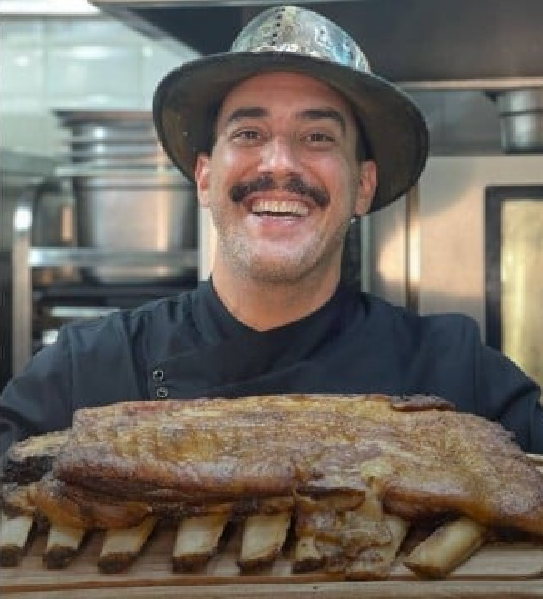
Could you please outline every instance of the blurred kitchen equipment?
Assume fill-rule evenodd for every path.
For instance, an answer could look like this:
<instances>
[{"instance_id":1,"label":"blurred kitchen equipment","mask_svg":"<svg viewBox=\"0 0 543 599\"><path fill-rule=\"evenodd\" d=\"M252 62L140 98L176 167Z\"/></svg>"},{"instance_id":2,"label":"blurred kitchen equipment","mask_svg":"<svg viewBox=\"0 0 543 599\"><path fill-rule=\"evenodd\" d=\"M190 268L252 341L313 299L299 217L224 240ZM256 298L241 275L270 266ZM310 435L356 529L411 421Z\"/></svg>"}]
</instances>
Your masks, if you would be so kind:
<instances>
[{"instance_id":1,"label":"blurred kitchen equipment","mask_svg":"<svg viewBox=\"0 0 543 599\"><path fill-rule=\"evenodd\" d=\"M543 186L497 186L486 190L487 232L487 255L494 257L493 263L487 263L487 331L494 330L496 346L509 356L543 387L543 320L541 316L541 299L543 292ZM494 270L493 277L489 276L491 266Z\"/></svg>"},{"instance_id":2,"label":"blurred kitchen equipment","mask_svg":"<svg viewBox=\"0 0 543 599\"><path fill-rule=\"evenodd\" d=\"M178 174L172 172L138 173L128 176L114 172L91 176L78 176L73 179L73 184L77 207L77 234L79 246L118 250L132 250L170 251L176 249L190 249L196 246L196 215L197 205L192 186ZM103 283L126 282L140 283L181 277L190 273L186 266L96 266L87 273Z\"/></svg>"},{"instance_id":3,"label":"blurred kitchen equipment","mask_svg":"<svg viewBox=\"0 0 543 599\"><path fill-rule=\"evenodd\" d=\"M541 376L541 359L542 353L540 291L542 287L541 250L543 191L543 155L466 156L431 156L416 189L394 205L363 219L370 240L363 252L362 261L368 272L366 289L396 304L409 306L422 314L461 312L473 317L479 326L482 339L489 345L504 352L535 377ZM511 331L522 332L523 353L509 341ZM496 201L488 202L492 191Z\"/></svg>"},{"instance_id":4,"label":"blurred kitchen equipment","mask_svg":"<svg viewBox=\"0 0 543 599\"><path fill-rule=\"evenodd\" d=\"M61 325L77 319L98 318L114 310L134 308L146 302L194 288L198 275L198 214L194 188L168 161L155 136L149 113L140 111L59 111L57 115L62 125L63 149L45 174L15 188L9 212L3 213L0 225L7 223L11 250L6 259L9 265L9 317L0 320L10 325L8 344L0 346L0 365L9 365L2 377L2 384L12 374L20 372L32 354L53 341ZM3 193L9 180L4 176L2 180Z\"/></svg>"},{"instance_id":5,"label":"blurred kitchen equipment","mask_svg":"<svg viewBox=\"0 0 543 599\"><path fill-rule=\"evenodd\" d=\"M68 152L66 159L83 167L98 168L129 168L139 166L149 169L158 168L167 168L171 165L156 136L150 113L146 111L86 111L57 111L56 114L70 135L65 141Z\"/></svg>"},{"instance_id":6,"label":"blurred kitchen equipment","mask_svg":"<svg viewBox=\"0 0 543 599\"><path fill-rule=\"evenodd\" d=\"M15 254L17 250L15 227L24 227L32 218L32 199L35 195L35 189L45 181L53 177L57 163L51 157L23 154L0 147L0 319L0 391L12 374L13 345L18 333L13 316L13 288L20 282L24 285L30 285L30 273L24 266L18 267ZM27 198L28 210L18 211L21 197ZM27 306L31 305L31 298L27 296Z\"/></svg>"},{"instance_id":7,"label":"blurred kitchen equipment","mask_svg":"<svg viewBox=\"0 0 543 599\"><path fill-rule=\"evenodd\" d=\"M74 200L70 182L55 178L47 178L33 190L31 244L35 247L51 248L60 247L71 247L75 246ZM41 269L32 273L32 279L35 284L46 285L59 281L80 281L79 272L71 265L59 265Z\"/></svg>"},{"instance_id":8,"label":"blurred kitchen equipment","mask_svg":"<svg viewBox=\"0 0 543 599\"><path fill-rule=\"evenodd\" d=\"M74 224L73 220L74 202L70 187L65 181L50 178L38 185L35 191L35 200L33 208L33 217L32 242L34 246L52 247L73 245L74 239Z\"/></svg>"},{"instance_id":9,"label":"blurred kitchen equipment","mask_svg":"<svg viewBox=\"0 0 543 599\"><path fill-rule=\"evenodd\" d=\"M496 95L497 105L499 110L502 147L507 153L543 153L543 88L527 88L501 92Z\"/></svg>"},{"instance_id":10,"label":"blurred kitchen equipment","mask_svg":"<svg viewBox=\"0 0 543 599\"><path fill-rule=\"evenodd\" d=\"M75 215L78 247L83 247L124 251L164 251L195 250L197 243L197 204L194 186L173 167L161 147L156 136L150 113L146 111L56 111L61 123L68 134L62 174L71 176L75 204ZM138 284L195 277L196 264L193 269L184 265L174 266L170 265L145 266L98 266L82 271L83 276L100 283L131 283Z\"/></svg>"}]
</instances>

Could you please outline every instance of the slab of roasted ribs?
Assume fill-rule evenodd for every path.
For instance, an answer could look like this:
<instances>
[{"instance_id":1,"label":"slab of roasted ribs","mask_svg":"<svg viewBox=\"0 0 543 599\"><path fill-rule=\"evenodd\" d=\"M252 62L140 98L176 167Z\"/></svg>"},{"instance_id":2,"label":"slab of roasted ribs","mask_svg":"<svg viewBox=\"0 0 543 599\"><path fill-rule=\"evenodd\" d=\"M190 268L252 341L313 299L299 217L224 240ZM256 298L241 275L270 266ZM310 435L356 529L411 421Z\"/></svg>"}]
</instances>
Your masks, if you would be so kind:
<instances>
[{"instance_id":1,"label":"slab of roasted ribs","mask_svg":"<svg viewBox=\"0 0 543 599\"><path fill-rule=\"evenodd\" d=\"M385 396L288 395L207 400L121 403L101 408L78 410L71 430L43 438L42 445L35 438L12 447L5 466L4 480L12 483L11 497L4 486L4 504L16 506L14 482L18 483L19 507L37 511L55 525L78 529L136 527L156 519L181 520L177 567L198 567L212 554L227 523L244 521L253 533L243 541L239 563L243 570L259 566L279 554L288 535L294 538L296 570L324 567L329 570L354 571L354 579L384 577L409 527L463 518L477 526L476 539L484 538L478 531L513 529L543 538L543 477L500 425L470 414L456 412L441 398L422 396L395 398Z\"/></svg>"}]
</instances>

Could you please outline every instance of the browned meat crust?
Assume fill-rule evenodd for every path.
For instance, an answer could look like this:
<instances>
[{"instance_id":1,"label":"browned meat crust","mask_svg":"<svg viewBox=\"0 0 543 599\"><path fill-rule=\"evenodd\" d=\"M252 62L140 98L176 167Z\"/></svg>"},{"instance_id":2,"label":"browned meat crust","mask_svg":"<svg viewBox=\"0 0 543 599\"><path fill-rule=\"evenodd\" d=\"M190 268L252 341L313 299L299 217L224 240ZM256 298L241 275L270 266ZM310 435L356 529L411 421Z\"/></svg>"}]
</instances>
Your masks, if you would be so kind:
<instances>
[{"instance_id":1,"label":"browned meat crust","mask_svg":"<svg viewBox=\"0 0 543 599\"><path fill-rule=\"evenodd\" d=\"M461 513L489 526L512 527L543 536L543 477L501 426L470 414L451 412L442 400L416 398L412 404L382 396L334 396L300 395L209 400L125 403L92 410L81 410L75 416L73 430L53 466L56 479L113 497L128 497L142 501L172 501L205 502L234 501L249 497L273 497L301 494L316 495L329 493L362 494L368 486L374 488L388 511L411 518L444 513Z\"/></svg>"},{"instance_id":2,"label":"browned meat crust","mask_svg":"<svg viewBox=\"0 0 543 599\"><path fill-rule=\"evenodd\" d=\"M66 441L69 431L65 430L32 437L12 445L4 455L1 481L7 483L16 483L22 485L39 480L45 473L51 470L53 461Z\"/></svg>"}]
</instances>

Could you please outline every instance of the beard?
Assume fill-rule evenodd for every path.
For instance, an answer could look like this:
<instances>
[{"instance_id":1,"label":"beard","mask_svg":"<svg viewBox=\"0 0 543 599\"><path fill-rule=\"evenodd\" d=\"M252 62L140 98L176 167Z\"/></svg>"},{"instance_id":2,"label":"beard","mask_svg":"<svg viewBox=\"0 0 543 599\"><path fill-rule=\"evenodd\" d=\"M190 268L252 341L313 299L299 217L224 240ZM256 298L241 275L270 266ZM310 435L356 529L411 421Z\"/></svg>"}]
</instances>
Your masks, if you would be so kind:
<instances>
[{"instance_id":1,"label":"beard","mask_svg":"<svg viewBox=\"0 0 543 599\"><path fill-rule=\"evenodd\" d=\"M332 228L309 235L296 244L261 238L257 239L251 238L243 224L239 224L233 216L232 207L241 205L248 195L255 192L282 189L313 203L316 210L329 210L331 200L325 187L316 187L307 183L300 177L294 175L285 181L276 181L272 176L264 175L250 181L233 185L228 194L229 201L212 202L209 206L217 233L218 245L217 249L223 262L227 263L230 271L237 277L261 283L276 284L293 284L301 282L304 278L313 276L318 278L336 268L340 269L344 241L355 206L356 198L353 193L348 206L342 208L345 212L330 224ZM358 183L356 179L353 183L353 191L357 188Z\"/></svg>"},{"instance_id":2,"label":"beard","mask_svg":"<svg viewBox=\"0 0 543 599\"><path fill-rule=\"evenodd\" d=\"M257 282L269 284L296 284L313 274L317 276L335 264L340 265L344 241L349 225L349 219L339 223L333 231L324 236L315 235L304 244L293 247L277 247L278 244L256 243L234 227L222 227L219 219L213 218L217 230L219 251L234 273L241 278L249 278Z\"/></svg>"}]
</instances>

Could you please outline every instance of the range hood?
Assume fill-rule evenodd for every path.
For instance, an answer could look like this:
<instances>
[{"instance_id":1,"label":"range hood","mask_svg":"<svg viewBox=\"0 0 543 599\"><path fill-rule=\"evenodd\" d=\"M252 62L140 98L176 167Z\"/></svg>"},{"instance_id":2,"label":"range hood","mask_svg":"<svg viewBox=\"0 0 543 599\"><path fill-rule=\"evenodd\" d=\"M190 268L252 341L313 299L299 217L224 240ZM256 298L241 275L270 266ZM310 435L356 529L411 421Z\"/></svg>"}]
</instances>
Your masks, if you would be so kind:
<instances>
[{"instance_id":1,"label":"range hood","mask_svg":"<svg viewBox=\"0 0 543 599\"><path fill-rule=\"evenodd\" d=\"M527 119L519 111L518 118L502 107L512 102L510 93L528 89L528 95L539 97L543 86L543 0L356 0L310 1L298 0L293 3L321 12L339 24L357 40L368 57L374 72L399 85L419 104L429 125L431 136L431 151L436 154L522 152L541 152L543 141L530 148L533 131L522 132L523 143L509 143L510 132L531 127L543 134L541 106ZM90 0L100 9L148 37L168 44L188 46L203 55L227 51L236 33L254 16L268 6L284 3L255 0Z\"/></svg>"},{"instance_id":2,"label":"range hood","mask_svg":"<svg viewBox=\"0 0 543 599\"><path fill-rule=\"evenodd\" d=\"M543 45L542 41L543 3L539 0L335 0L331 1L292 2L321 12L337 22L359 42L369 58L374 71L386 78L411 88L434 87L474 88L479 89L528 87L543 86ZM150 37L168 37L182 42L203 55L227 50L235 34L253 15L267 7L281 2L263 2L256 0L92 0L93 4Z\"/></svg>"}]
</instances>

